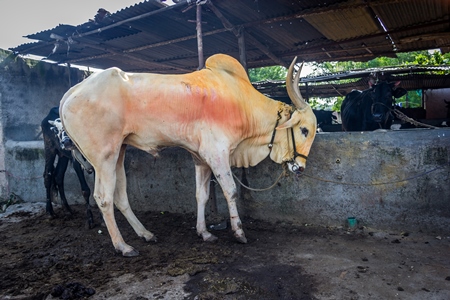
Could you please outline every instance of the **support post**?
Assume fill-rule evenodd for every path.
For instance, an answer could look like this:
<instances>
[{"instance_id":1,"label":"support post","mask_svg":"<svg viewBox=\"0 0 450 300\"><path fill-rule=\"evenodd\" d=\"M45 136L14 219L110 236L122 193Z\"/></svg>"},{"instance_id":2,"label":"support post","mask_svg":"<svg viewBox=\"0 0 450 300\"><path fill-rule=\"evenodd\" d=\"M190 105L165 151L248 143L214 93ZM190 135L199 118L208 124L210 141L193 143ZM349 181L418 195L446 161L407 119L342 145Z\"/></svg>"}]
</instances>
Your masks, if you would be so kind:
<instances>
[{"instance_id":1,"label":"support post","mask_svg":"<svg viewBox=\"0 0 450 300\"><path fill-rule=\"evenodd\" d=\"M247 72L248 72L246 55L245 38L245 34L244 36L245 31L243 26L240 26L238 30L238 36L237 34L238 40L239 54L239 58L240 62L243 66L246 71Z\"/></svg>"},{"instance_id":2,"label":"support post","mask_svg":"<svg viewBox=\"0 0 450 300\"><path fill-rule=\"evenodd\" d=\"M68 76L69 88L69 90L72 86L71 71L70 63L67 63Z\"/></svg>"},{"instance_id":3,"label":"support post","mask_svg":"<svg viewBox=\"0 0 450 300\"><path fill-rule=\"evenodd\" d=\"M306 82L305 85L306 91L306 95L305 99L309 104L309 89L308 82ZM301 88L299 87L298 87L299 89Z\"/></svg>"},{"instance_id":4,"label":"support post","mask_svg":"<svg viewBox=\"0 0 450 300\"><path fill-rule=\"evenodd\" d=\"M196 7L196 28L197 34L198 54L198 62L199 60L198 70L203 69L204 67L203 43L202 34L202 9L200 4L199 3Z\"/></svg>"}]
</instances>

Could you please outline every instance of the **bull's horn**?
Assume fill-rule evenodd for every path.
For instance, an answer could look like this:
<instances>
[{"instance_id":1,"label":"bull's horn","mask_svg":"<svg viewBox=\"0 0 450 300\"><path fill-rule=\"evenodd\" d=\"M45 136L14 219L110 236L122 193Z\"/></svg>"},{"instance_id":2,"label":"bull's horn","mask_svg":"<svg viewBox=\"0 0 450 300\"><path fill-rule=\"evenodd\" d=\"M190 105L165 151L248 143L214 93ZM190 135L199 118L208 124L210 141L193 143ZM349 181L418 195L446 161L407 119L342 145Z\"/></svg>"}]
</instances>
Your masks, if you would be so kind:
<instances>
[{"instance_id":1,"label":"bull's horn","mask_svg":"<svg viewBox=\"0 0 450 300\"><path fill-rule=\"evenodd\" d=\"M289 68L286 80L286 86L287 92L291 100L295 107L299 109L303 109L304 108L308 105L303 98L299 89L299 85L300 75L303 65L303 62L296 74L294 79L292 79L294 70L294 67L297 60L297 57L295 57L292 62Z\"/></svg>"}]
</instances>

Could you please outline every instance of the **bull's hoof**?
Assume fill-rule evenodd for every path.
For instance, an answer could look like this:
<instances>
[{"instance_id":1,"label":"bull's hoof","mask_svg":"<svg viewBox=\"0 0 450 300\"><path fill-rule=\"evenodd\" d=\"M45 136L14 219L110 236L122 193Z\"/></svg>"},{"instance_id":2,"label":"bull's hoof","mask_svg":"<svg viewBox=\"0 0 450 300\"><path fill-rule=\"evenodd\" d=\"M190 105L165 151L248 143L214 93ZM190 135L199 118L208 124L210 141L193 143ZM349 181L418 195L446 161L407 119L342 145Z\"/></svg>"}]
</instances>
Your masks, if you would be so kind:
<instances>
[{"instance_id":1,"label":"bull's hoof","mask_svg":"<svg viewBox=\"0 0 450 300\"><path fill-rule=\"evenodd\" d=\"M55 213L51 213L47 212L47 217L50 219L57 219L58 217Z\"/></svg>"},{"instance_id":2,"label":"bull's hoof","mask_svg":"<svg viewBox=\"0 0 450 300\"><path fill-rule=\"evenodd\" d=\"M247 239L246 239L245 235L241 235L243 236L235 236L238 242L243 243L243 244L247 243Z\"/></svg>"},{"instance_id":3,"label":"bull's hoof","mask_svg":"<svg viewBox=\"0 0 450 300\"><path fill-rule=\"evenodd\" d=\"M156 244L157 240L157 238L154 234L153 236L149 238L145 237L140 237L146 242L155 242Z\"/></svg>"},{"instance_id":4,"label":"bull's hoof","mask_svg":"<svg viewBox=\"0 0 450 300\"><path fill-rule=\"evenodd\" d=\"M199 236L201 236L203 240L203 241L208 242L213 242L219 239L214 235L207 231L206 232L200 233L199 232Z\"/></svg>"},{"instance_id":5,"label":"bull's hoof","mask_svg":"<svg viewBox=\"0 0 450 300\"><path fill-rule=\"evenodd\" d=\"M214 235L210 234L212 235L205 239L204 237L204 241L209 242L214 242L218 240L218 238Z\"/></svg>"},{"instance_id":6,"label":"bull's hoof","mask_svg":"<svg viewBox=\"0 0 450 300\"><path fill-rule=\"evenodd\" d=\"M137 235L141 237L141 238L147 242L157 242L157 239L155 235L149 231L146 230L142 232Z\"/></svg>"},{"instance_id":7,"label":"bull's hoof","mask_svg":"<svg viewBox=\"0 0 450 300\"><path fill-rule=\"evenodd\" d=\"M64 211L64 216L62 217L69 219L73 219L71 218L75 217L75 214L71 211Z\"/></svg>"},{"instance_id":8,"label":"bull's hoof","mask_svg":"<svg viewBox=\"0 0 450 300\"><path fill-rule=\"evenodd\" d=\"M132 248L131 250L124 252L122 252L122 255L125 257L134 257L139 256L139 252L136 249Z\"/></svg>"},{"instance_id":9,"label":"bull's hoof","mask_svg":"<svg viewBox=\"0 0 450 300\"><path fill-rule=\"evenodd\" d=\"M120 244L115 247L115 252L118 254L122 254L123 257L134 257L139 255L139 252L131 246L130 246L126 244Z\"/></svg>"}]
</instances>

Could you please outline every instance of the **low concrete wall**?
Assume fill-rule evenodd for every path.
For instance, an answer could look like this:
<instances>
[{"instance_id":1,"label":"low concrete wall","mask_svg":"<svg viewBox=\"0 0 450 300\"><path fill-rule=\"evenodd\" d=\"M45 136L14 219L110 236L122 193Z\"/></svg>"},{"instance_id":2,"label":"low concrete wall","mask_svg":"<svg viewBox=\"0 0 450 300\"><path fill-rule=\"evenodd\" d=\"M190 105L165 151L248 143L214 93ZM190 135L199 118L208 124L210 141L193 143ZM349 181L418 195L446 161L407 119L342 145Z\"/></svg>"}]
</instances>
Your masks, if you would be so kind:
<instances>
[{"instance_id":1,"label":"low concrete wall","mask_svg":"<svg viewBox=\"0 0 450 300\"><path fill-rule=\"evenodd\" d=\"M5 143L5 168L4 173L8 182L6 195L15 194L27 202L39 202L46 201L46 194L43 177L45 160L44 153L44 145L43 141L21 141L19 142L10 140ZM70 164L67 170L64 183L66 194L69 203L84 203L84 199L81 194L81 190L79 182L75 172ZM94 182L94 175L86 175L86 178L93 192Z\"/></svg>"},{"instance_id":2,"label":"low concrete wall","mask_svg":"<svg viewBox=\"0 0 450 300\"><path fill-rule=\"evenodd\" d=\"M278 220L325 225L344 225L347 217L355 217L361 225L382 229L403 230L447 231L450 226L450 129L349 133L343 132L317 135L310 154L305 174L297 178L292 175L281 180L275 188L264 192L251 192L241 188L241 198L238 204L241 215L272 221ZM133 209L147 211L196 212L194 164L188 152L181 149L167 149L161 152L161 158L156 159L145 152L129 147L125 162L129 200ZM7 158L6 162L10 191L17 194L26 201L46 201L42 176L44 163L42 142L10 142L6 143ZM281 166L267 159L258 166L245 170L250 187L258 188L270 186L282 171ZM83 203L80 190L74 171L70 168L65 182L69 203ZM223 217L229 214L221 189L218 185L216 190L219 212ZM88 181L93 189L93 175L87 175ZM235 174L242 176L242 170L234 170Z\"/></svg>"},{"instance_id":3,"label":"low concrete wall","mask_svg":"<svg viewBox=\"0 0 450 300\"><path fill-rule=\"evenodd\" d=\"M64 93L73 85L81 81L88 76L88 72L39 61L24 59L15 55L11 52L0 49L0 200L8 198L11 192L16 192L27 198L33 196L37 199L45 199L45 193L38 189L34 189L26 187L29 183L33 187L41 187L43 170L43 143L40 123L46 116L51 108L58 105ZM41 149L40 153L37 149ZM12 142L17 141L22 143Z\"/></svg>"}]
</instances>

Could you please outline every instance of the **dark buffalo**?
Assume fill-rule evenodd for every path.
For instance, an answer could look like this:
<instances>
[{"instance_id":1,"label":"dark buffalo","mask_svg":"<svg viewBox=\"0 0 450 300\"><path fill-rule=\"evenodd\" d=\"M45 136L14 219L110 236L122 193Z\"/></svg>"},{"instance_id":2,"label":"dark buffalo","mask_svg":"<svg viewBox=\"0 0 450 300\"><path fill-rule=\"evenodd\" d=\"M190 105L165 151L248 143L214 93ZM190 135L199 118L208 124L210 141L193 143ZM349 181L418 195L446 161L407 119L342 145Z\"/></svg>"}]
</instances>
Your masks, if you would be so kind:
<instances>
[{"instance_id":1,"label":"dark buffalo","mask_svg":"<svg viewBox=\"0 0 450 300\"><path fill-rule=\"evenodd\" d=\"M447 110L446 117L448 119L450 119L450 101L447 101L445 98L444 101L446 105Z\"/></svg>"},{"instance_id":2,"label":"dark buffalo","mask_svg":"<svg viewBox=\"0 0 450 300\"><path fill-rule=\"evenodd\" d=\"M406 94L406 90L398 87L399 82L389 82L383 81L379 83L371 85L369 89L362 91L354 90L346 96L342 104L341 109L342 127L344 131L369 131L379 129L389 129L392 123L393 117L390 112L393 104L393 98L398 98Z\"/></svg>"},{"instance_id":3,"label":"dark buffalo","mask_svg":"<svg viewBox=\"0 0 450 300\"><path fill-rule=\"evenodd\" d=\"M333 124L333 111L326 110L320 109L322 110L313 109L313 111L316 116L317 122L317 126L318 128L322 126L323 125L329 125Z\"/></svg>"},{"instance_id":4,"label":"dark buffalo","mask_svg":"<svg viewBox=\"0 0 450 300\"><path fill-rule=\"evenodd\" d=\"M313 109L313 111L316 117L317 121L317 128L318 132L323 131L329 131L327 130L331 125L340 123L338 119L338 115L337 112L326 110L319 110Z\"/></svg>"},{"instance_id":5,"label":"dark buffalo","mask_svg":"<svg viewBox=\"0 0 450 300\"><path fill-rule=\"evenodd\" d=\"M73 158L71 151L61 149L60 140L57 135L57 130L49 121L53 123L55 120L59 119L59 107L55 107L50 110L48 115L44 118L41 124L44 142L45 159L44 182L46 190L46 210L53 218L55 215L52 204L53 190L58 190L64 207L71 214L73 213L67 202L64 189L64 177L70 160L78 177L81 186L82 194L86 202L87 224L91 229L94 226L92 213L90 208L89 201L91 193L90 189L85 179L83 170L79 162ZM54 165L56 156L58 156L56 167Z\"/></svg>"}]
</instances>

